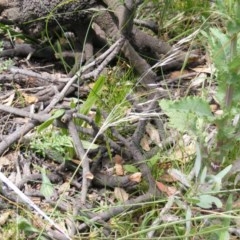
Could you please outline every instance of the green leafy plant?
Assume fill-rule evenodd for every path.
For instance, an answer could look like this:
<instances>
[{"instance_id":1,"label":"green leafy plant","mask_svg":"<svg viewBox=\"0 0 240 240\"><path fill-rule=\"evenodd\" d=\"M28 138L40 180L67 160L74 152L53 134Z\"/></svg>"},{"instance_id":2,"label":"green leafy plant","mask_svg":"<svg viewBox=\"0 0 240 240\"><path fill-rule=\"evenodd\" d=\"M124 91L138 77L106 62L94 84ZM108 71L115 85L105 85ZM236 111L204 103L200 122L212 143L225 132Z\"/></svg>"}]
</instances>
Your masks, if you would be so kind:
<instances>
[{"instance_id":1,"label":"green leafy plant","mask_svg":"<svg viewBox=\"0 0 240 240\"><path fill-rule=\"evenodd\" d=\"M6 60L5 59L2 63L1 61L0 72L1 73L6 70L11 66L13 65L13 61L10 59Z\"/></svg>"},{"instance_id":2,"label":"green leafy plant","mask_svg":"<svg viewBox=\"0 0 240 240\"><path fill-rule=\"evenodd\" d=\"M61 159L67 160L73 157L74 153L74 150L72 141L70 137L70 136L64 134L60 131L54 130L56 131L51 131L51 127L43 131L36 136L30 144L30 148L34 150L35 152L40 154L45 157L48 150L49 151L50 150L56 152L60 157L61 155Z\"/></svg>"},{"instance_id":3,"label":"green leafy plant","mask_svg":"<svg viewBox=\"0 0 240 240\"><path fill-rule=\"evenodd\" d=\"M1 73L6 70L11 66L13 65L13 61L10 59L5 60L1 61L0 68L0 73ZM2 46L2 42L0 40L0 53L3 49Z\"/></svg>"},{"instance_id":4,"label":"green leafy plant","mask_svg":"<svg viewBox=\"0 0 240 240\"><path fill-rule=\"evenodd\" d=\"M238 136L239 130L238 117L239 111L240 89L240 84L239 80L240 72L239 61L240 59L238 50L239 46L238 35L240 31L239 23L240 13L240 5L239 1L217 1L217 5L219 9L220 14L225 17L225 30L214 27L215 28L210 28L209 33L203 32L203 34L208 40L210 47L210 51L214 65L216 69L216 78L218 85L216 96L223 112L221 116L216 117L214 121L217 127L218 132L217 135L217 149L219 155L226 156L230 151L234 150L235 143L239 140Z\"/></svg>"},{"instance_id":5,"label":"green leafy plant","mask_svg":"<svg viewBox=\"0 0 240 240\"><path fill-rule=\"evenodd\" d=\"M216 143L215 148L211 150L220 163L222 163L232 151L235 151L236 142L239 141L239 119L240 82L238 80L240 73L238 49L238 45L239 45L237 36L240 30L239 26L240 10L240 4L236 1L224 2L226 1L217 1L217 5L219 8L220 14L225 16L226 18L225 30L214 27L215 28L210 28L208 32L202 32L207 39L210 47L209 49L211 54L213 63L216 69L215 74L218 86L216 96L220 107L223 111L223 115L213 116L211 113L208 102L204 99L202 97L186 98L179 101L169 101L165 100L160 102L160 105L165 113L169 116L169 121L171 126L182 132L188 132L198 138L203 145L205 135L204 132L207 125L210 124L215 125L217 130ZM203 150L207 146L201 146Z\"/></svg>"},{"instance_id":6,"label":"green leafy plant","mask_svg":"<svg viewBox=\"0 0 240 240\"><path fill-rule=\"evenodd\" d=\"M18 217L17 222L18 228L19 230L24 232L27 235L25 236L29 236L35 233L41 235L37 238L41 240L46 240L47 238L42 235L40 231L33 226L26 218L22 217Z\"/></svg>"},{"instance_id":7,"label":"green leafy plant","mask_svg":"<svg viewBox=\"0 0 240 240\"><path fill-rule=\"evenodd\" d=\"M211 209L213 204L218 208L222 208L223 205L221 200L217 197L213 195L220 193L218 192L222 190L222 185L224 177L228 174L232 167L232 165L229 165L217 174L215 175L207 175L207 169L205 166L200 176L199 181L199 185L196 190L192 191L193 196L195 196L198 201L196 204L198 206L205 209Z\"/></svg>"},{"instance_id":8,"label":"green leafy plant","mask_svg":"<svg viewBox=\"0 0 240 240\"><path fill-rule=\"evenodd\" d=\"M165 100L161 100L159 104L164 112L169 116L169 123L171 127L175 128L181 132L187 132L192 134L193 135L198 136L199 130L202 131L201 126L201 122L206 119L211 120L213 117L208 103L201 98L199 97L187 97L178 101Z\"/></svg>"},{"instance_id":9,"label":"green leafy plant","mask_svg":"<svg viewBox=\"0 0 240 240\"><path fill-rule=\"evenodd\" d=\"M75 154L75 153L72 140L70 136L63 131L55 129L53 132L50 127L38 134L33 139L30 144L30 148L34 150L37 153L41 154L42 156L46 156L46 153L50 154L50 152L56 155L56 160L61 161L61 159L63 160L67 160L72 159ZM98 148L98 145L85 140L81 140L83 145L84 149L94 149Z\"/></svg>"},{"instance_id":10,"label":"green leafy plant","mask_svg":"<svg viewBox=\"0 0 240 240\"><path fill-rule=\"evenodd\" d=\"M202 35L207 39L209 50L215 70L213 74L214 80L217 84L217 90L215 98L223 113L218 115L211 112L208 101L203 96L191 97L186 97L180 100L162 100L159 104L163 111L169 118L169 126L176 129L180 133L186 133L196 140L196 159L193 169L196 179L195 185L191 182L192 186L188 194L190 201L187 201L204 209L220 208L230 212L232 208L232 195L225 202L223 185L224 187L225 178L232 168L232 164L239 152L239 134L240 136L239 121L240 84L239 80L240 72L239 42L238 37L240 30L239 24L240 14L240 1L216 1L217 10L221 18L221 27L211 27L206 31L202 31ZM205 226L198 232L210 237L207 239L230 239L229 228L231 224L231 213L229 215L218 219L216 225L215 220L210 220L210 226ZM215 128L216 132L210 147L206 140L209 134L209 128ZM220 172L213 171L210 167L212 163L216 163L223 168ZM218 228L217 233L212 229ZM195 228L192 232L196 231Z\"/></svg>"}]
</instances>

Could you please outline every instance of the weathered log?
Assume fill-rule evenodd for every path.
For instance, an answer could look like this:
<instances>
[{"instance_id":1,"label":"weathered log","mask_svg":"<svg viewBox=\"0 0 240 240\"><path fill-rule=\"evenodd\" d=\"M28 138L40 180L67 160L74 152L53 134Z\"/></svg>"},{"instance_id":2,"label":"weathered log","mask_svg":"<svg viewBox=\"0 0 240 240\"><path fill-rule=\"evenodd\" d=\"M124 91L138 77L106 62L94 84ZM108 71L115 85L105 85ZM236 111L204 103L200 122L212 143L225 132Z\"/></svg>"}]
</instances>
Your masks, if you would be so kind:
<instances>
[{"instance_id":1,"label":"weathered log","mask_svg":"<svg viewBox=\"0 0 240 240\"><path fill-rule=\"evenodd\" d=\"M78 0L72 1L50 0L13 0L9 6L8 0L0 0L0 9L1 17L12 21L19 25L23 31L33 36L38 36L45 28L48 32L53 33L58 28L74 32L78 39L78 52L84 52L86 62L93 57L94 47L94 43L99 32L90 27L92 23L96 24L105 34L105 41L109 43L115 41L124 35L126 41L123 46L122 51L125 56L133 66L138 73L143 76L142 82L145 86L156 81L158 76L151 70L151 66L136 52L138 51L143 55L158 61L161 55L165 54L171 50L170 44L164 43L153 37L132 26L136 7L134 0L125 0L124 2L117 0L113 1L103 0Z\"/></svg>"}]
</instances>

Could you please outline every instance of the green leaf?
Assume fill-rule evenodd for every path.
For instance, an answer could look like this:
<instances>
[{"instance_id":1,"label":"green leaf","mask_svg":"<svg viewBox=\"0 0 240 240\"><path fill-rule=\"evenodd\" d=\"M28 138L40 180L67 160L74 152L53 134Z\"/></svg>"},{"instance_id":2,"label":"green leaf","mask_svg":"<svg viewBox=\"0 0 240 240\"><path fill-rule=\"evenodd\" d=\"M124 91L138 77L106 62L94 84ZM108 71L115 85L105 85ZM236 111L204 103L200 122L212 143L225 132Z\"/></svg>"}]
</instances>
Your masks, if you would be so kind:
<instances>
[{"instance_id":1,"label":"green leaf","mask_svg":"<svg viewBox=\"0 0 240 240\"><path fill-rule=\"evenodd\" d=\"M210 34L212 38L212 49L214 61L215 65L220 66L224 66L229 57L230 51L230 40L228 36L219 29L217 28L210 28Z\"/></svg>"},{"instance_id":2,"label":"green leaf","mask_svg":"<svg viewBox=\"0 0 240 240\"><path fill-rule=\"evenodd\" d=\"M37 129L37 131L38 133L42 131L52 124L54 120L62 116L65 112L65 110L61 109L57 110L56 110L50 118L46 121L40 125L39 126Z\"/></svg>"},{"instance_id":3,"label":"green leaf","mask_svg":"<svg viewBox=\"0 0 240 240\"><path fill-rule=\"evenodd\" d=\"M207 167L205 166L202 171L200 178L200 184L204 184L206 180L207 174Z\"/></svg>"},{"instance_id":4,"label":"green leaf","mask_svg":"<svg viewBox=\"0 0 240 240\"><path fill-rule=\"evenodd\" d=\"M188 180L188 176L184 174L184 173L179 170L174 168L170 168L168 171L168 174L179 181L180 182L187 187L191 187L191 183L189 179Z\"/></svg>"},{"instance_id":5,"label":"green leaf","mask_svg":"<svg viewBox=\"0 0 240 240\"><path fill-rule=\"evenodd\" d=\"M198 206L204 209L209 209L213 207L213 203L217 208L222 208L222 203L220 199L216 197L209 195L200 195L199 198L199 202L197 203L197 207Z\"/></svg>"},{"instance_id":6,"label":"green leaf","mask_svg":"<svg viewBox=\"0 0 240 240\"><path fill-rule=\"evenodd\" d=\"M152 156L151 158L146 160L149 167L155 167L156 165L159 161L160 157L160 153L156 153L158 154Z\"/></svg>"},{"instance_id":7,"label":"green leaf","mask_svg":"<svg viewBox=\"0 0 240 240\"><path fill-rule=\"evenodd\" d=\"M19 230L21 230L28 234L33 233L38 233L39 231L34 227L33 226L27 219L22 217L18 217L17 219L17 223Z\"/></svg>"},{"instance_id":8,"label":"green leaf","mask_svg":"<svg viewBox=\"0 0 240 240\"><path fill-rule=\"evenodd\" d=\"M89 110L94 106L95 102L99 100L99 96L103 87L103 86L105 82L106 77L102 75L101 75L95 83L91 91L88 96L88 97L81 107L80 109L80 113L85 115L88 114Z\"/></svg>"},{"instance_id":9,"label":"green leaf","mask_svg":"<svg viewBox=\"0 0 240 240\"><path fill-rule=\"evenodd\" d=\"M96 111L95 117L95 121L97 125L100 124L102 117L102 116L101 112L99 108L97 108Z\"/></svg>"},{"instance_id":10,"label":"green leaf","mask_svg":"<svg viewBox=\"0 0 240 240\"><path fill-rule=\"evenodd\" d=\"M192 212L190 207L188 205L187 209L186 214L185 220L186 218L186 234L185 232L186 235L190 233L192 224L191 220L192 216Z\"/></svg>"},{"instance_id":11,"label":"green leaf","mask_svg":"<svg viewBox=\"0 0 240 240\"><path fill-rule=\"evenodd\" d=\"M232 168L232 165L230 165L228 166L218 173L215 177L216 178L220 180L221 182L222 180L228 173Z\"/></svg>"},{"instance_id":12,"label":"green leaf","mask_svg":"<svg viewBox=\"0 0 240 240\"><path fill-rule=\"evenodd\" d=\"M223 226L221 225L210 225L212 226L208 226L203 228L196 228L196 230L194 229L199 236L203 236L204 234L215 233L220 232L218 231L222 230ZM211 239L211 238L207 238L207 239ZM217 239L215 238L213 238L213 239Z\"/></svg>"},{"instance_id":13,"label":"green leaf","mask_svg":"<svg viewBox=\"0 0 240 240\"><path fill-rule=\"evenodd\" d=\"M209 120L213 120L213 116L211 112L210 107L208 103L202 99L198 97L187 97L178 101L165 100L165 99L160 101L159 104L162 109L169 117L169 124L172 128L173 127L182 132L188 132L192 133L196 135L200 125L198 125L199 122L201 118L205 118L206 116Z\"/></svg>"},{"instance_id":14,"label":"green leaf","mask_svg":"<svg viewBox=\"0 0 240 240\"><path fill-rule=\"evenodd\" d=\"M236 34L240 32L240 27L238 23L236 22L229 22L227 25L228 33L232 34Z\"/></svg>"},{"instance_id":15,"label":"green leaf","mask_svg":"<svg viewBox=\"0 0 240 240\"><path fill-rule=\"evenodd\" d=\"M195 197L191 198L186 198L187 203L189 203L195 205L198 203L199 203L199 199L197 198L193 198Z\"/></svg>"},{"instance_id":16,"label":"green leaf","mask_svg":"<svg viewBox=\"0 0 240 240\"><path fill-rule=\"evenodd\" d=\"M229 59L230 53L230 38L218 28L209 28L210 32L204 32L202 31L203 36L207 39L210 46L210 50L213 60L215 67L216 65L217 70L222 72L227 71L227 63Z\"/></svg>"},{"instance_id":17,"label":"green leaf","mask_svg":"<svg viewBox=\"0 0 240 240\"><path fill-rule=\"evenodd\" d=\"M201 117L212 117L212 115L210 107L208 103L201 98L199 97L193 97L189 96L191 97L187 97L178 101L172 102L174 101L164 100L160 101L160 105L163 109L165 111L176 111L188 113L194 113L196 116ZM167 104L163 102L168 102L166 101L170 102Z\"/></svg>"},{"instance_id":18,"label":"green leaf","mask_svg":"<svg viewBox=\"0 0 240 240\"><path fill-rule=\"evenodd\" d=\"M227 200L226 204L226 208L225 210L231 214L231 212L233 205L233 196L234 195L230 194ZM227 227L226 228L227 234L228 232L228 227L229 227L231 222L231 218L224 218L223 221L223 226Z\"/></svg>"},{"instance_id":19,"label":"green leaf","mask_svg":"<svg viewBox=\"0 0 240 240\"><path fill-rule=\"evenodd\" d=\"M240 66L239 64L240 60L240 56L235 56L229 63L228 65L229 69L230 72L232 73L239 74L240 72Z\"/></svg>"},{"instance_id":20,"label":"green leaf","mask_svg":"<svg viewBox=\"0 0 240 240\"><path fill-rule=\"evenodd\" d=\"M42 176L42 184L40 190L41 193L43 194L45 198L49 198L53 195L54 191L53 185L52 184L46 174L45 170L43 168L41 172Z\"/></svg>"},{"instance_id":21,"label":"green leaf","mask_svg":"<svg viewBox=\"0 0 240 240\"><path fill-rule=\"evenodd\" d=\"M201 169L202 161L201 149L200 148L199 143L196 143L196 157L194 165L194 173L197 178L199 174Z\"/></svg>"},{"instance_id":22,"label":"green leaf","mask_svg":"<svg viewBox=\"0 0 240 240\"><path fill-rule=\"evenodd\" d=\"M100 146L98 145L85 140L81 140L82 144L84 149L89 149L93 150L98 148Z\"/></svg>"},{"instance_id":23,"label":"green leaf","mask_svg":"<svg viewBox=\"0 0 240 240\"><path fill-rule=\"evenodd\" d=\"M139 171L134 165L126 164L127 165L123 165L124 170L129 173L135 173Z\"/></svg>"},{"instance_id":24,"label":"green leaf","mask_svg":"<svg viewBox=\"0 0 240 240\"><path fill-rule=\"evenodd\" d=\"M217 239L222 240L226 240L230 239L230 236L228 230L231 222L231 218L225 218L223 219L223 223L222 225L226 228L222 230L221 230L218 235L220 236L218 236L219 238ZM226 207L226 211L230 212L229 214L231 214L230 210L231 211L232 210L233 200L232 194L230 194L227 200Z\"/></svg>"},{"instance_id":25,"label":"green leaf","mask_svg":"<svg viewBox=\"0 0 240 240\"><path fill-rule=\"evenodd\" d=\"M221 231L219 232L218 237L219 237L218 240L230 240L230 235L228 231L228 229L227 229L223 231Z\"/></svg>"}]
</instances>

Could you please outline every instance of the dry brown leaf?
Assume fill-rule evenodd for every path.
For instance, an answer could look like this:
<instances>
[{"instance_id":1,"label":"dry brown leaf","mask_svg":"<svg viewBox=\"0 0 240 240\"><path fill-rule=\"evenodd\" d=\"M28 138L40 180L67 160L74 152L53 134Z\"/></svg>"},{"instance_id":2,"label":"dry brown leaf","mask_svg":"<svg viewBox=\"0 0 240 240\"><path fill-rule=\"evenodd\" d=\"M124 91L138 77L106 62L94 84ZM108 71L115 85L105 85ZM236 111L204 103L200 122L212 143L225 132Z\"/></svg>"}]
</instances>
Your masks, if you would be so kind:
<instances>
[{"instance_id":1,"label":"dry brown leaf","mask_svg":"<svg viewBox=\"0 0 240 240\"><path fill-rule=\"evenodd\" d=\"M177 189L176 188L172 186L168 186L167 189L168 187L168 194L167 192L168 196L171 196L177 193Z\"/></svg>"},{"instance_id":2,"label":"dry brown leaf","mask_svg":"<svg viewBox=\"0 0 240 240\"><path fill-rule=\"evenodd\" d=\"M137 182L137 183L141 182L142 173L138 172L135 173L129 176L129 180L133 182Z\"/></svg>"},{"instance_id":3,"label":"dry brown leaf","mask_svg":"<svg viewBox=\"0 0 240 240\"><path fill-rule=\"evenodd\" d=\"M59 195L60 194L65 193L70 189L70 185L69 182L63 182L65 183L61 184L58 190Z\"/></svg>"},{"instance_id":4,"label":"dry brown leaf","mask_svg":"<svg viewBox=\"0 0 240 240\"><path fill-rule=\"evenodd\" d=\"M0 169L3 167L9 166L11 163L11 162L7 157L3 156L4 157L0 157Z\"/></svg>"},{"instance_id":5,"label":"dry brown leaf","mask_svg":"<svg viewBox=\"0 0 240 240\"><path fill-rule=\"evenodd\" d=\"M11 106L15 96L15 92L13 92L10 96L2 101L4 105L9 106Z\"/></svg>"},{"instance_id":6,"label":"dry brown leaf","mask_svg":"<svg viewBox=\"0 0 240 240\"><path fill-rule=\"evenodd\" d=\"M115 166L115 172L117 176L123 176L124 174L124 170L123 165L116 163Z\"/></svg>"},{"instance_id":7,"label":"dry brown leaf","mask_svg":"<svg viewBox=\"0 0 240 240\"><path fill-rule=\"evenodd\" d=\"M207 66L201 66L203 67L198 67L192 68L190 69L198 73L206 73L211 74L213 70L211 67Z\"/></svg>"},{"instance_id":8,"label":"dry brown leaf","mask_svg":"<svg viewBox=\"0 0 240 240\"><path fill-rule=\"evenodd\" d=\"M37 102L38 100L39 99L35 96L26 94L27 93L22 93L23 96L25 100L28 104L32 104Z\"/></svg>"},{"instance_id":9,"label":"dry brown leaf","mask_svg":"<svg viewBox=\"0 0 240 240\"><path fill-rule=\"evenodd\" d=\"M70 161L78 165L81 164L81 161L76 159L71 159Z\"/></svg>"},{"instance_id":10,"label":"dry brown leaf","mask_svg":"<svg viewBox=\"0 0 240 240\"><path fill-rule=\"evenodd\" d=\"M31 199L34 203L38 205L41 204L41 198L39 197L31 197ZM41 188L37 188L38 190Z\"/></svg>"},{"instance_id":11,"label":"dry brown leaf","mask_svg":"<svg viewBox=\"0 0 240 240\"><path fill-rule=\"evenodd\" d=\"M92 180L94 177L94 176L91 172L87 172L89 173L86 173L85 177L88 179Z\"/></svg>"},{"instance_id":12,"label":"dry brown leaf","mask_svg":"<svg viewBox=\"0 0 240 240\"><path fill-rule=\"evenodd\" d=\"M160 182L156 181L156 186L157 184L158 189L164 193L165 193L169 196L170 196L174 195L177 191L178 190L174 187L167 186Z\"/></svg>"},{"instance_id":13,"label":"dry brown leaf","mask_svg":"<svg viewBox=\"0 0 240 240\"><path fill-rule=\"evenodd\" d=\"M96 202L98 200L99 196L96 192L93 192L88 194L88 198L90 202Z\"/></svg>"},{"instance_id":14,"label":"dry brown leaf","mask_svg":"<svg viewBox=\"0 0 240 240\"><path fill-rule=\"evenodd\" d=\"M174 71L170 74L170 78L178 78L183 76L181 75L184 75L190 73L186 70L182 70L184 71Z\"/></svg>"},{"instance_id":15,"label":"dry brown leaf","mask_svg":"<svg viewBox=\"0 0 240 240\"><path fill-rule=\"evenodd\" d=\"M161 176L161 180L168 183L172 183L177 181L177 179L176 179L172 176L168 174L164 174Z\"/></svg>"},{"instance_id":16,"label":"dry brown leaf","mask_svg":"<svg viewBox=\"0 0 240 240\"><path fill-rule=\"evenodd\" d=\"M18 151L14 151L16 152L12 152L2 157L0 157L0 170L2 167L11 166L9 165L14 165L17 160L19 152L18 154Z\"/></svg>"},{"instance_id":17,"label":"dry brown leaf","mask_svg":"<svg viewBox=\"0 0 240 240\"><path fill-rule=\"evenodd\" d=\"M150 123L147 123L146 127L146 131L148 134L151 140L157 145L159 145L161 143L159 133L157 129Z\"/></svg>"},{"instance_id":18,"label":"dry brown leaf","mask_svg":"<svg viewBox=\"0 0 240 240\"><path fill-rule=\"evenodd\" d=\"M119 200L120 202L124 202L128 200L129 199L129 195L124 189L117 187L115 187L114 192L114 194L115 198Z\"/></svg>"},{"instance_id":19,"label":"dry brown leaf","mask_svg":"<svg viewBox=\"0 0 240 240\"><path fill-rule=\"evenodd\" d=\"M145 134L141 140L140 143L140 147L141 145L142 149L146 151L150 151L149 141L149 137Z\"/></svg>"},{"instance_id":20,"label":"dry brown leaf","mask_svg":"<svg viewBox=\"0 0 240 240\"><path fill-rule=\"evenodd\" d=\"M117 164L122 164L123 162L123 160L121 156L117 154L113 157L114 162Z\"/></svg>"},{"instance_id":21,"label":"dry brown leaf","mask_svg":"<svg viewBox=\"0 0 240 240\"><path fill-rule=\"evenodd\" d=\"M0 226L4 225L7 221L10 215L12 215L12 211L8 210L6 211L1 213L0 218Z\"/></svg>"},{"instance_id":22,"label":"dry brown leaf","mask_svg":"<svg viewBox=\"0 0 240 240\"><path fill-rule=\"evenodd\" d=\"M195 142L192 140L191 139L187 140L184 139L184 142L179 142L179 147L178 145L172 155L172 157L176 160L181 161L179 162L185 163L189 162L192 158L191 157L194 153L195 155L196 149ZM185 135L184 137L186 137Z\"/></svg>"},{"instance_id":23,"label":"dry brown leaf","mask_svg":"<svg viewBox=\"0 0 240 240\"><path fill-rule=\"evenodd\" d=\"M191 81L191 85L190 86L191 88L195 87L195 88L200 86L206 81L207 77L208 77L206 73L201 73Z\"/></svg>"},{"instance_id":24,"label":"dry brown leaf","mask_svg":"<svg viewBox=\"0 0 240 240\"><path fill-rule=\"evenodd\" d=\"M15 41L15 43L20 44L22 44L26 42L24 40L20 38L16 38Z\"/></svg>"},{"instance_id":25,"label":"dry brown leaf","mask_svg":"<svg viewBox=\"0 0 240 240\"><path fill-rule=\"evenodd\" d=\"M215 113L218 109L218 105L216 104L211 104L210 106L211 112Z\"/></svg>"},{"instance_id":26,"label":"dry brown leaf","mask_svg":"<svg viewBox=\"0 0 240 240\"><path fill-rule=\"evenodd\" d=\"M223 113L223 110L217 110L216 112L215 110L215 115L219 116L223 115L224 111Z\"/></svg>"}]
</instances>

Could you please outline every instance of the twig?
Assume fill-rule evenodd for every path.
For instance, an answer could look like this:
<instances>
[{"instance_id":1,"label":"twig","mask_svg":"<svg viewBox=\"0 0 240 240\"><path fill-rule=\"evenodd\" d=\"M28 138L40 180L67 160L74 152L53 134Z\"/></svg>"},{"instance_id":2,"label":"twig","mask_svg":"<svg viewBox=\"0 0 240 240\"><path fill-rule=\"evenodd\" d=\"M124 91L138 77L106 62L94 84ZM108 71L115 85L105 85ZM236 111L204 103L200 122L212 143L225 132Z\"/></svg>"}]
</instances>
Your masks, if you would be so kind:
<instances>
[{"instance_id":1,"label":"twig","mask_svg":"<svg viewBox=\"0 0 240 240\"><path fill-rule=\"evenodd\" d=\"M82 67L82 71L83 73L90 69L90 68L95 67L101 63L102 62L107 58L108 55L112 53L114 49L120 45L121 45L121 44L124 39L125 38L121 38L119 39L113 44L103 53L93 61L91 62L87 65Z\"/></svg>"},{"instance_id":2,"label":"twig","mask_svg":"<svg viewBox=\"0 0 240 240\"><path fill-rule=\"evenodd\" d=\"M110 56L109 57L107 61L105 60L101 65L96 72L88 74L82 75L82 73L86 71L86 69L93 63L91 63L85 67L81 68L67 83L64 87L59 94L55 95L55 96L45 110L45 112L49 112L57 103L63 99L66 94L68 90L75 81L79 78L80 78L83 80L94 76L95 79L97 76L96 74L98 73L99 74L104 67L109 63L109 58L113 57L113 55L116 52L112 51L113 53L108 55ZM113 49L119 45L123 42L123 39L119 39L114 45L114 47Z\"/></svg>"},{"instance_id":3,"label":"twig","mask_svg":"<svg viewBox=\"0 0 240 240\"><path fill-rule=\"evenodd\" d=\"M4 111L10 113L20 116L29 118L35 120L39 122L43 122L50 118L50 114L46 114L42 113L41 112L37 114L28 112L21 109L0 104L0 111Z\"/></svg>"},{"instance_id":4,"label":"twig","mask_svg":"<svg viewBox=\"0 0 240 240\"><path fill-rule=\"evenodd\" d=\"M37 174L31 174L27 176L24 176L24 177L21 181L17 182L16 187L19 187L17 188L22 189L26 183L31 182L41 181L42 179L42 174L35 173ZM62 177L60 175L53 173L49 173L48 175L47 173L47 176L50 180L53 184L54 183L62 181Z\"/></svg>"},{"instance_id":5,"label":"twig","mask_svg":"<svg viewBox=\"0 0 240 240\"><path fill-rule=\"evenodd\" d=\"M92 118L85 115L78 113L76 113L72 116L78 118L79 118L85 121L91 126L92 126L92 128L95 134L98 132L99 132L99 128L93 120Z\"/></svg>"},{"instance_id":6,"label":"twig","mask_svg":"<svg viewBox=\"0 0 240 240\"><path fill-rule=\"evenodd\" d=\"M70 237L63 231L62 230L54 221L50 218L29 198L18 188L6 177L5 176L1 171L0 174L0 180L3 182L11 189L27 204L31 207L50 223L53 226L60 232L68 239L70 239Z\"/></svg>"},{"instance_id":7,"label":"twig","mask_svg":"<svg viewBox=\"0 0 240 240\"><path fill-rule=\"evenodd\" d=\"M103 220L106 221L115 216L125 211L139 208L143 206L146 202L150 201L155 198L154 197L152 194L147 193L136 198L137 199L132 199L125 202L121 205L120 206L116 206L110 207L107 211L100 213L93 218L88 221L88 224L84 223L79 226L77 230L81 231L87 227L88 225L93 224L99 221L99 220Z\"/></svg>"},{"instance_id":8,"label":"twig","mask_svg":"<svg viewBox=\"0 0 240 240\"><path fill-rule=\"evenodd\" d=\"M145 161L145 158L141 152L139 147L136 145L139 145L139 141L137 144L136 142L133 138L133 136L131 140L127 140L122 136L118 133L116 129L112 127L111 129L115 137L121 141L129 151L131 154L134 160L138 165L144 178L147 180L149 186L149 190L148 190L151 194L155 195L157 192L155 181L152 176L151 172Z\"/></svg>"},{"instance_id":9,"label":"twig","mask_svg":"<svg viewBox=\"0 0 240 240\"><path fill-rule=\"evenodd\" d=\"M39 122L35 121L30 121L25 125L21 127L21 128L14 132L10 135L8 135L5 139L4 138L0 144L0 154L1 156L8 147L9 149L9 146L25 135L27 133L33 129L37 124Z\"/></svg>"},{"instance_id":10,"label":"twig","mask_svg":"<svg viewBox=\"0 0 240 240\"><path fill-rule=\"evenodd\" d=\"M13 49L9 49L1 51L0 53L0 57L9 57L22 56L26 56L30 54L34 53L34 52L36 49L30 44L22 43L24 44L16 44Z\"/></svg>"},{"instance_id":11,"label":"twig","mask_svg":"<svg viewBox=\"0 0 240 240\"><path fill-rule=\"evenodd\" d=\"M116 43L118 43L115 45L114 43L114 49L112 45L111 48L112 51L111 51L108 56L106 56L102 63L93 71L87 74L85 74L80 78L84 79L87 79L93 77L95 80L97 77L111 60L113 60L120 51L124 43L124 38L120 38Z\"/></svg>"},{"instance_id":12,"label":"twig","mask_svg":"<svg viewBox=\"0 0 240 240\"><path fill-rule=\"evenodd\" d=\"M50 82L55 82L59 81L61 82L65 82L69 80L69 78L65 77L59 77L55 74L50 74L46 72L40 74L30 70L17 68L15 67L11 67L10 70L11 73L15 74L19 74L35 78Z\"/></svg>"},{"instance_id":13,"label":"twig","mask_svg":"<svg viewBox=\"0 0 240 240\"><path fill-rule=\"evenodd\" d=\"M98 221L98 222L103 228L103 234L106 236L108 236L111 230L109 224L104 221L100 219L98 217L98 214L91 211L83 204L78 201L76 201L75 205L73 210L76 216L79 215L84 216L89 219L98 218Z\"/></svg>"},{"instance_id":14,"label":"twig","mask_svg":"<svg viewBox=\"0 0 240 240\"><path fill-rule=\"evenodd\" d=\"M81 200L82 203L84 204L86 201L87 194L89 183L90 185L90 181L93 175L92 174L90 171L89 164L89 158L87 157L81 141L78 135L77 129L73 121L71 119L68 123L68 126L69 132L73 140L75 150L77 155L79 159L81 159L83 171L82 172L83 179L82 181Z\"/></svg>"},{"instance_id":15,"label":"twig","mask_svg":"<svg viewBox=\"0 0 240 240\"><path fill-rule=\"evenodd\" d=\"M99 185L104 187L108 187L112 188L119 187L126 189L127 188L131 188L136 185L138 183L131 180L129 175L121 176L111 175L107 175L100 172L98 172L94 174L94 177L93 184L99 186Z\"/></svg>"},{"instance_id":16,"label":"twig","mask_svg":"<svg viewBox=\"0 0 240 240\"><path fill-rule=\"evenodd\" d=\"M138 26L147 28L151 30L156 34L158 34L158 23L157 25L154 21L148 20L150 21L146 21L139 19L134 19L134 24Z\"/></svg>"}]
</instances>

